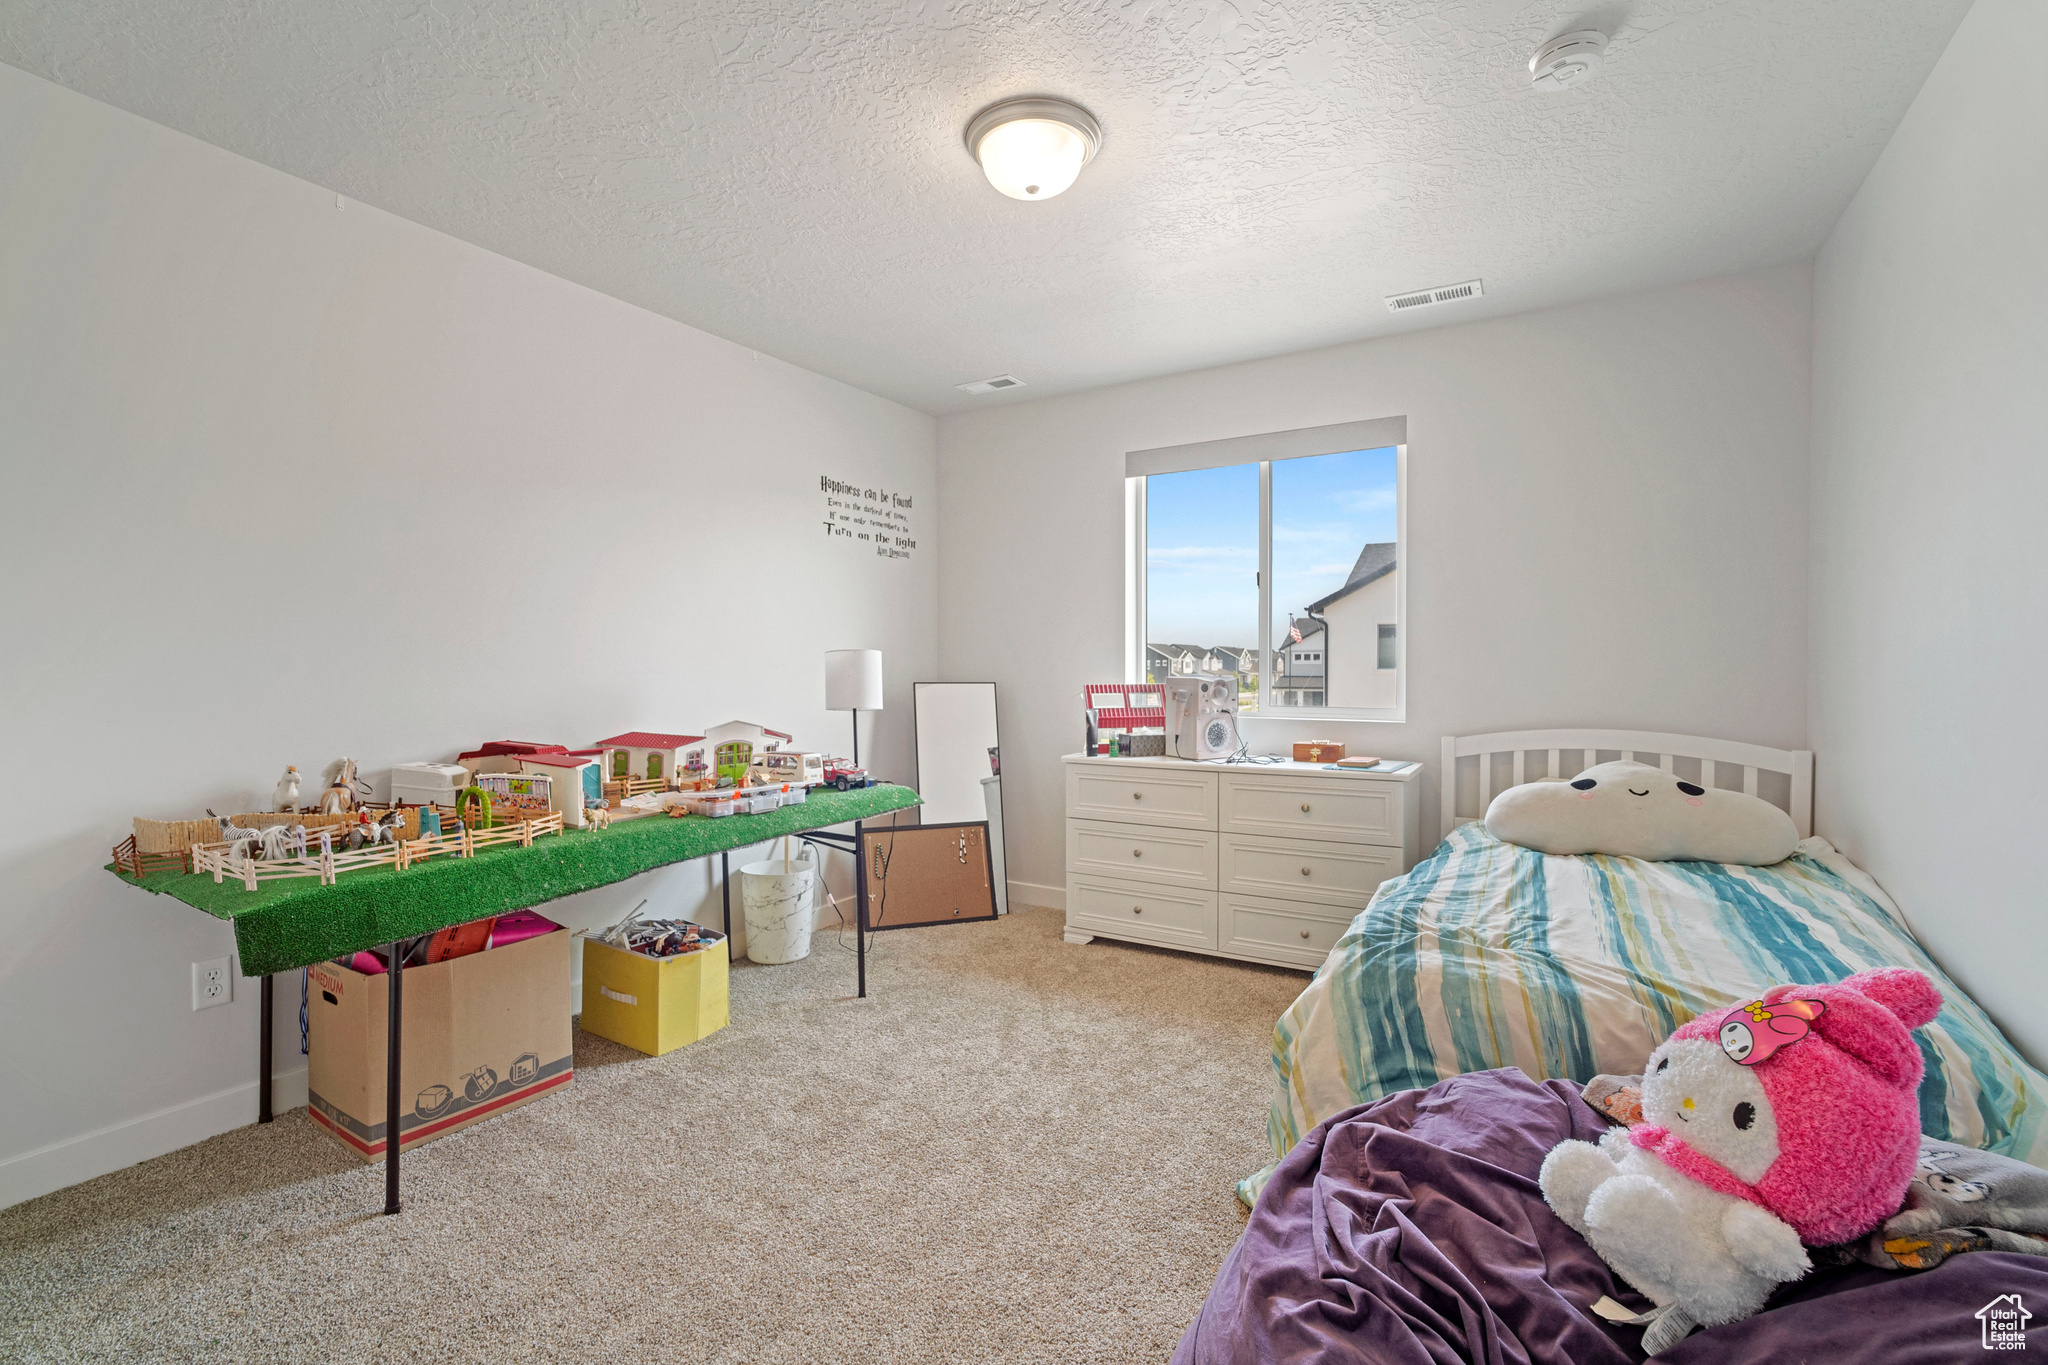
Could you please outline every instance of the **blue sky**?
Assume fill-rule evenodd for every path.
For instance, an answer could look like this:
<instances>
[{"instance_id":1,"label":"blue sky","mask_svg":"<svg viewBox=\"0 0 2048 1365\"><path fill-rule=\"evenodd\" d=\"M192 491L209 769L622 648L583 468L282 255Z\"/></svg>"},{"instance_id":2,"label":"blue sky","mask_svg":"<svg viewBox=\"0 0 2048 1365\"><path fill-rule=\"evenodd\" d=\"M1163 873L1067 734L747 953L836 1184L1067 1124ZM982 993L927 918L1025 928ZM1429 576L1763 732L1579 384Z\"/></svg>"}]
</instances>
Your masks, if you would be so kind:
<instances>
[{"instance_id":1,"label":"blue sky","mask_svg":"<svg viewBox=\"0 0 2048 1365\"><path fill-rule=\"evenodd\" d=\"M1255 464L1148 477L1147 484L1147 608L1149 641L1248 646L1258 643L1258 472ZM1288 616L1343 584L1363 544L1396 539L1396 450L1386 448L1274 462L1273 469L1274 563L1274 619L1265 639L1269 647L1285 632Z\"/></svg>"}]
</instances>

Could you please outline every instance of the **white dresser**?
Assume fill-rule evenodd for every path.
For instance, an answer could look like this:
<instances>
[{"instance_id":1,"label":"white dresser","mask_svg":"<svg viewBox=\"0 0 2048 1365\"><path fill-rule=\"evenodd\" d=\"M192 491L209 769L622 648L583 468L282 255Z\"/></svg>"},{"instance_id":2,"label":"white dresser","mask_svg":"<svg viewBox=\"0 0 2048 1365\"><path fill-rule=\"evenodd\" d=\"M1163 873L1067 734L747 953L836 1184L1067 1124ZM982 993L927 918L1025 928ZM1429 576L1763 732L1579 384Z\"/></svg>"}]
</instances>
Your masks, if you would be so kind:
<instances>
[{"instance_id":1,"label":"white dresser","mask_svg":"<svg viewBox=\"0 0 2048 1365\"><path fill-rule=\"evenodd\" d=\"M1340 772L1308 763L1220 764L1161 758L1103 758L1066 756L1066 941L1086 944L1097 935L1271 964L1315 969L1382 881L1405 873L1419 856L1416 787L1420 764L1385 773Z\"/></svg>"}]
</instances>

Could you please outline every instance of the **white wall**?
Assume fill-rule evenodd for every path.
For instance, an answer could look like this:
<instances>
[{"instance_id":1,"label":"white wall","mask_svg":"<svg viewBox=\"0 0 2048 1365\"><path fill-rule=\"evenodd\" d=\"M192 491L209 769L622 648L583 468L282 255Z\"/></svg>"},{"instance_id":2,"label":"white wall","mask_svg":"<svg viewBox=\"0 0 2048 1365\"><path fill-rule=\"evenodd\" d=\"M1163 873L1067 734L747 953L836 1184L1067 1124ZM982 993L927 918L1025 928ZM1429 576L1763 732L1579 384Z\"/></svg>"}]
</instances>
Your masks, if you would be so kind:
<instances>
[{"instance_id":1,"label":"white wall","mask_svg":"<svg viewBox=\"0 0 2048 1365\"><path fill-rule=\"evenodd\" d=\"M2039 1007L2048 958L2039 834L2048 821L2048 729L2042 722L2048 619L2048 459L2048 82L2039 59L2048 48L2048 10L2034 0L1978 0L1819 257L1816 269L1811 699L1819 829L1877 877L1903 906L1929 949L2037 1062L2048 1061L2048 1018Z\"/></svg>"},{"instance_id":2,"label":"white wall","mask_svg":"<svg viewBox=\"0 0 2048 1365\"><path fill-rule=\"evenodd\" d=\"M1063 883L1059 757L1082 743L1081 684L1121 680L1124 451L1403 414L1410 434L1408 722L1248 722L1255 746L1336 734L1379 754L1435 762L1441 735L1549 725L1596 724L1725 736L1789 748L1805 741L1805 557L1809 380L1809 271L1795 266L941 419L941 666L947 676L1000 682L1010 878L1048 888ZM1434 781L1425 784L1423 817L1434 831Z\"/></svg>"},{"instance_id":3,"label":"white wall","mask_svg":"<svg viewBox=\"0 0 2048 1365\"><path fill-rule=\"evenodd\" d=\"M848 717L823 711L822 650L874 646L886 651L890 704L867 746L883 775L909 773L909 682L935 672L934 429L931 419L358 204L2 66L0 73L0 608L0 1097L0 1205L250 1122L255 1110L255 982L227 1009L189 1010L189 963L233 951L227 925L99 870L132 818L255 808L288 762L311 774L345 753L370 773L503 737L582 743L624 730L698 728L738 716L794 731L801 743L844 751ZM911 494L921 548L905 561L824 534L821 474ZM708 888L701 868L674 868L556 905L573 924L613 918L645 894L662 910L697 911ZM280 1005L280 1100L303 1102L293 975Z\"/></svg>"}]
</instances>

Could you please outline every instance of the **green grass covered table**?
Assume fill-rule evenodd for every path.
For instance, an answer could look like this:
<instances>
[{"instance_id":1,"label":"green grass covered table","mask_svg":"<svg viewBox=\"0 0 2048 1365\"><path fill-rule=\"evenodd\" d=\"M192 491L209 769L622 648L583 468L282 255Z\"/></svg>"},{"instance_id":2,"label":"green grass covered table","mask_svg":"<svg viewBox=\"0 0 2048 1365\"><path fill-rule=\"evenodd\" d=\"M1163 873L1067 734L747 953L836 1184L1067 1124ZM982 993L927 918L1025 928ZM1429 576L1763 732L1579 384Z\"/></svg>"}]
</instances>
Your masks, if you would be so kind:
<instances>
[{"instance_id":1,"label":"green grass covered table","mask_svg":"<svg viewBox=\"0 0 2048 1365\"><path fill-rule=\"evenodd\" d=\"M604 831L570 830L537 838L530 848L512 844L488 848L469 858L437 857L404 870L383 866L342 874L332 886L311 877L264 882L253 892L231 877L217 884L211 874L158 873L139 880L116 872L124 882L177 899L233 924L242 974L254 977L290 970L489 916L523 909L621 881L659 867L917 806L921 798L906 786L882 785L843 793L817 788L806 802L766 813L718 818L652 816L617 822Z\"/></svg>"},{"instance_id":2,"label":"green grass covered table","mask_svg":"<svg viewBox=\"0 0 2048 1365\"><path fill-rule=\"evenodd\" d=\"M806 802L766 813L718 818L650 816L620 822L604 830L570 830L537 838L531 846L495 845L467 858L439 855L403 870L384 865L346 873L328 886L313 878L279 879L250 890L238 879L170 872L134 879L108 866L123 880L174 898L233 924L242 974L261 977L258 1123L272 1122L273 975L485 917L523 909L618 882L658 867L807 833L855 853L857 889L857 995L866 996L867 896L858 822L922 803L915 791L895 784L844 792L814 788ZM393 952L387 996L386 1114L394 1135L385 1147L386 1215L400 1212L401 1146L395 1117L403 1112L399 1091L402 1026L403 953ZM854 823L855 836L819 833L830 826Z\"/></svg>"}]
</instances>

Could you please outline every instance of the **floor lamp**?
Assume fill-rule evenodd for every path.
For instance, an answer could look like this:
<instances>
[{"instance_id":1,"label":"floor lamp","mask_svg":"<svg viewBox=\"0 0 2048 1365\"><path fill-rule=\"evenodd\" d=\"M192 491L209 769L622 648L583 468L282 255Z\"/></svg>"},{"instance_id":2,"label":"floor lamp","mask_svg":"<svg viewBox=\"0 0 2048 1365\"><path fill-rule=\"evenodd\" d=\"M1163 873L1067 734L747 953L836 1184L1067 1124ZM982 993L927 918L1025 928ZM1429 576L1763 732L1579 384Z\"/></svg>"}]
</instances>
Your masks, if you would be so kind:
<instances>
[{"instance_id":1,"label":"floor lamp","mask_svg":"<svg viewBox=\"0 0 2048 1365\"><path fill-rule=\"evenodd\" d=\"M869 649L826 651L826 709L853 712L853 764L859 767L858 732L858 715L861 710L877 710L884 709L882 662L882 651Z\"/></svg>"}]
</instances>

